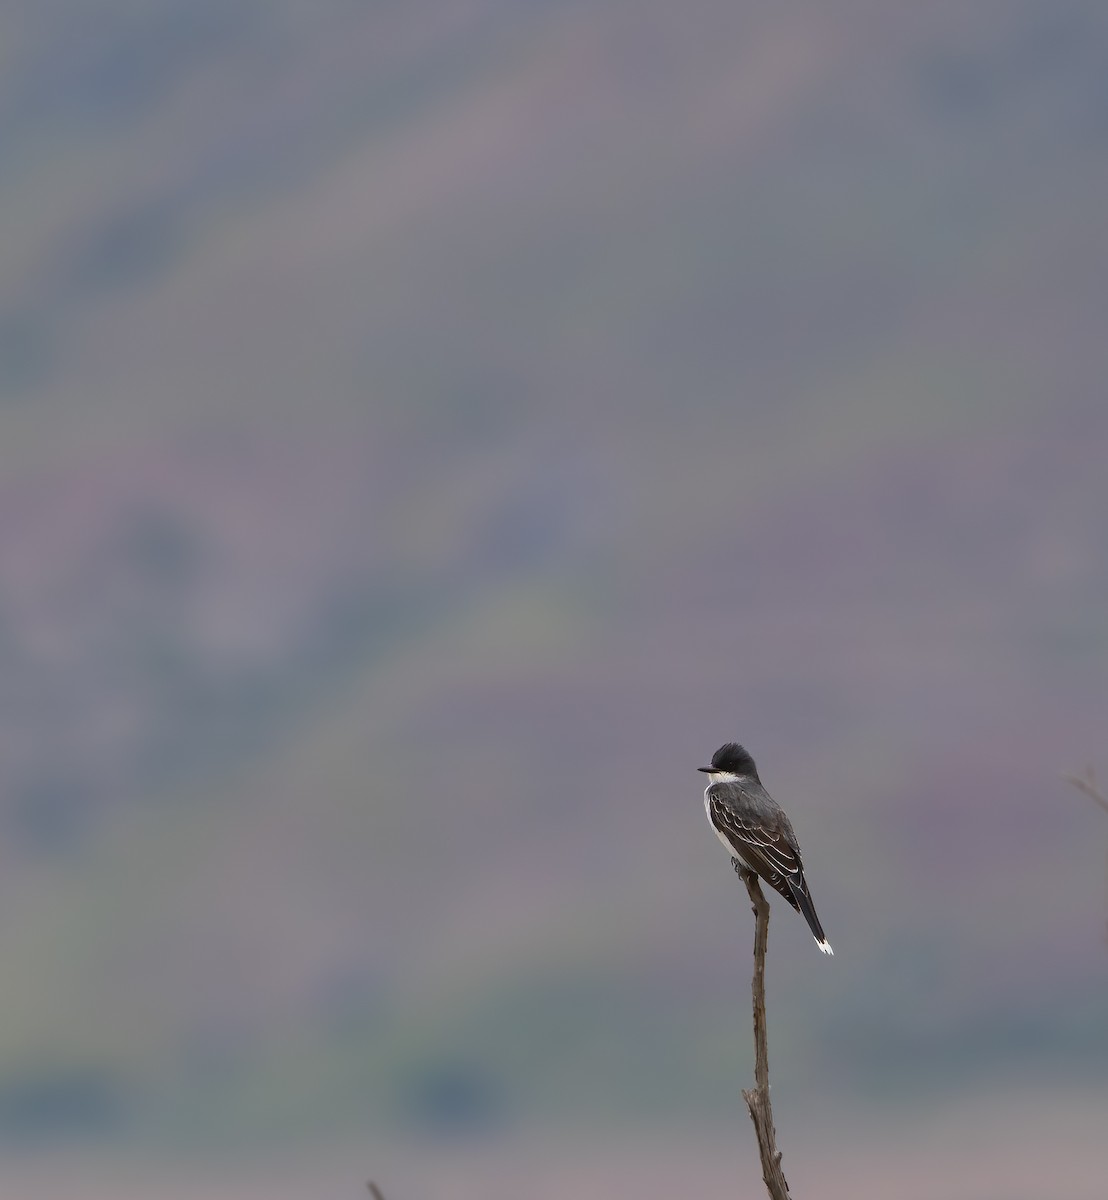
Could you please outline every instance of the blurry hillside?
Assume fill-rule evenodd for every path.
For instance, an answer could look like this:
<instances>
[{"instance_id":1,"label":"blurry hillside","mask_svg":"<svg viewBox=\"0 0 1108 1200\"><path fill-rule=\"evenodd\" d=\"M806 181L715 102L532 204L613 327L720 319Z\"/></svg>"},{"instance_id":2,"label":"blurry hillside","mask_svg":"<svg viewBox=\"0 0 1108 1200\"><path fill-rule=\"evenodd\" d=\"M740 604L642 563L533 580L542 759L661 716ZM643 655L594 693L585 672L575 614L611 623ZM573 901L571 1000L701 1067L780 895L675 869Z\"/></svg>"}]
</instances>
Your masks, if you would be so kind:
<instances>
[{"instance_id":1,"label":"blurry hillside","mask_svg":"<svg viewBox=\"0 0 1108 1200\"><path fill-rule=\"evenodd\" d=\"M836 958L827 964L788 911L773 923L774 1082L795 1098L835 1087L861 1105L927 1092L947 1070L955 1088L1102 1078L1108 1061L1101 827L1057 774L1108 754L1108 337L1108 11L1091 1L958 4L432 0L410 3L12 2L0 16L0 670L0 1135L141 1134L176 1142L383 1127L440 1131L559 1121L669 1119L732 1104L747 1070L748 906L703 818L697 768L722 740L743 739L797 826Z\"/></svg>"}]
</instances>

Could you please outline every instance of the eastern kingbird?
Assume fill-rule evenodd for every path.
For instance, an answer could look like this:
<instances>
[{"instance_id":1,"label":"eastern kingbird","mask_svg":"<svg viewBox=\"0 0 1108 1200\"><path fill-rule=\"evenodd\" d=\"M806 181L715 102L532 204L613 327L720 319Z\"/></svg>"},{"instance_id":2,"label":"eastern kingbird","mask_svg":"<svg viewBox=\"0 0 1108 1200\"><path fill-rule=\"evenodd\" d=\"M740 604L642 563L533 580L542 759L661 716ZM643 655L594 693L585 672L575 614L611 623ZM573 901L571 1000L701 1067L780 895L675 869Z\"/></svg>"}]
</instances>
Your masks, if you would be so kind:
<instances>
[{"instance_id":1,"label":"eastern kingbird","mask_svg":"<svg viewBox=\"0 0 1108 1200\"><path fill-rule=\"evenodd\" d=\"M711 781L704 793L705 811L721 843L744 866L754 872L804 916L821 951L829 955L834 954L816 914L804 875L798 842L787 816L762 786L753 758L741 745L732 742L724 745L713 756L711 766L697 769L709 775Z\"/></svg>"}]
</instances>

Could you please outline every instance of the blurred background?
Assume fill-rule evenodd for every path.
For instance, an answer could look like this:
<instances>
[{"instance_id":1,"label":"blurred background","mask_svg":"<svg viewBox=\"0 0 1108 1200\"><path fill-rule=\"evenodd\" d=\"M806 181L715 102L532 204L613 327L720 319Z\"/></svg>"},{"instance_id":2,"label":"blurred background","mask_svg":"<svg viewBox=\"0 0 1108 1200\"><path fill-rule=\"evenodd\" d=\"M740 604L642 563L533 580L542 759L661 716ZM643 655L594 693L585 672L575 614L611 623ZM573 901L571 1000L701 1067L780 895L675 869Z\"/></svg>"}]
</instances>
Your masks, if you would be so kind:
<instances>
[{"instance_id":1,"label":"blurred background","mask_svg":"<svg viewBox=\"0 0 1108 1200\"><path fill-rule=\"evenodd\" d=\"M408 0L11 0L0 20L0 1192L35 1200L358 1196L372 1175L390 1200L763 1194L741 1088L752 1081L749 903L703 816L699 767L724 740L743 740L796 825L835 958L820 956L800 918L778 903L769 946L770 1042L779 1139L797 1196L1047 1200L1105 1196L1108 1087L1107 817L1059 776L1108 759L1108 11L1094 0L880 3L875 0Z\"/></svg>"}]
</instances>

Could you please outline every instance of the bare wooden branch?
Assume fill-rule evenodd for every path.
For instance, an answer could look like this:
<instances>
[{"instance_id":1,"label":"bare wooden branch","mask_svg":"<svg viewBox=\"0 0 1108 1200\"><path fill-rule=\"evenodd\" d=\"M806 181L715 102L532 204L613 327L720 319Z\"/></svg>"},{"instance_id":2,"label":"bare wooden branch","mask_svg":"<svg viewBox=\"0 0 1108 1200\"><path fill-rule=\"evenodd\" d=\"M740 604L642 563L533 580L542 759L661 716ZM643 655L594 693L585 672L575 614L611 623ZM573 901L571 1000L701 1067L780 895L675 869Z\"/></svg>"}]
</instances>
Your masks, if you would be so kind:
<instances>
[{"instance_id":1,"label":"bare wooden branch","mask_svg":"<svg viewBox=\"0 0 1108 1200\"><path fill-rule=\"evenodd\" d=\"M745 867L737 858L732 858L732 864L746 886L756 920L752 990L755 1054L755 1088L743 1092L756 1133L764 1181L771 1200L791 1200L781 1163L782 1154L777 1148L770 1093L765 995L765 964L768 942L769 905L761 889L757 875Z\"/></svg>"},{"instance_id":2,"label":"bare wooden branch","mask_svg":"<svg viewBox=\"0 0 1108 1200\"><path fill-rule=\"evenodd\" d=\"M1094 769L1089 765L1082 776L1062 772L1062 778L1091 799L1108 813L1108 800L1096 785Z\"/></svg>"}]
</instances>

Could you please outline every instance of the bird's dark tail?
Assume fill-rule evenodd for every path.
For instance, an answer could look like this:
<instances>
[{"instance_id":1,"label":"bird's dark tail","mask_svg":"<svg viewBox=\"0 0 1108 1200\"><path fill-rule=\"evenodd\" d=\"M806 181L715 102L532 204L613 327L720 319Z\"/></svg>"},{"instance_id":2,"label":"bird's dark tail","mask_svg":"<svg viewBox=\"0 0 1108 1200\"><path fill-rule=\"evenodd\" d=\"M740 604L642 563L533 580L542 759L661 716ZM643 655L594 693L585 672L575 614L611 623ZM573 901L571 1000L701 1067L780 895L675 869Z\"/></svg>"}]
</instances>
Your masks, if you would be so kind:
<instances>
[{"instance_id":1,"label":"bird's dark tail","mask_svg":"<svg viewBox=\"0 0 1108 1200\"><path fill-rule=\"evenodd\" d=\"M820 921L815 911L813 903L805 881L802 875L798 882L789 876L786 880L786 885L791 893L791 897L794 905L804 916L821 951L826 954L833 955L833 950L826 937Z\"/></svg>"}]
</instances>

